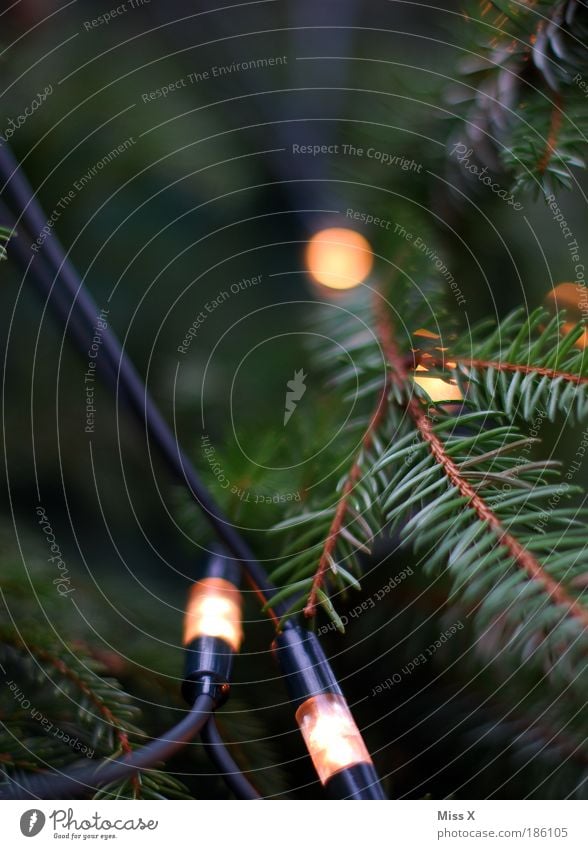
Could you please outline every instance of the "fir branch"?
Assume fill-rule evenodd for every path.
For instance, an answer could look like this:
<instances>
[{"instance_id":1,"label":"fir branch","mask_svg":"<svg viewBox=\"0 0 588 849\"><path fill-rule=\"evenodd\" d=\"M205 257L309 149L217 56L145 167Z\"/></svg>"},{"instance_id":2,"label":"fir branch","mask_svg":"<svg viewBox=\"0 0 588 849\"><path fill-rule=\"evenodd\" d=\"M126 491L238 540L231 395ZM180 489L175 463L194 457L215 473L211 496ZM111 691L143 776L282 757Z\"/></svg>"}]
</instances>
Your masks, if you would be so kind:
<instances>
[{"instance_id":1,"label":"fir branch","mask_svg":"<svg viewBox=\"0 0 588 849\"><path fill-rule=\"evenodd\" d=\"M59 647L47 648L33 643L25 642L15 635L7 632L2 632L2 641L11 646L20 654L22 662L28 666L33 677L39 678L39 672L43 672L41 681L48 679L55 683L55 673L68 682L86 699L87 707L82 701L78 706L78 712L81 720L86 724L93 721L97 715L89 709L91 705L102 720L101 724L94 728L93 743L97 744L103 735L105 726L113 734L118 744L114 753L110 744L110 756L129 754L134 750L129 739L129 734L141 734L140 730L129 721L138 714L138 710L130 705L130 699L114 679L101 676L97 673L102 667L93 658L73 651L65 652ZM133 776L130 780L135 792L135 798L140 798L141 786L137 776ZM63 685L57 685L59 690L63 690Z\"/></svg>"},{"instance_id":2,"label":"fir branch","mask_svg":"<svg viewBox=\"0 0 588 849\"><path fill-rule=\"evenodd\" d=\"M418 334L431 348L406 354L411 338L399 342L395 335L393 310L383 297L373 303L355 302L354 313L323 327L324 337L337 342L323 359L334 371L336 389L348 398L372 392L388 374L389 399L372 448L362 460L363 476L350 497L356 529L358 515L370 519L359 535L377 535L385 525L426 562L428 570L440 568L455 576L454 593L463 597L479 627L500 635L501 646L518 644L527 655L531 649L539 661L555 668L562 653L581 664L579 637L588 626L588 612L583 601L587 587L578 584L586 551L585 513L565 504L578 488L562 482L558 463L531 459L530 450L540 440L525 438L511 421L512 411L531 417L540 401L547 402L551 416L558 409L569 411L571 391L579 416L585 414L587 369L583 350L573 347L584 331L582 325L562 337L565 317L540 310L528 317L518 310L492 329L482 325L467 339L458 335L448 343L431 333ZM335 509L322 502L309 503L306 514L285 519L281 527L295 535L273 577L283 583L280 594L297 597L309 591L333 524ZM414 368L419 359L429 367L441 365L440 374L458 379L466 399L463 405L449 407L433 402L414 381ZM339 533L336 558L328 559L331 598L320 588L316 598L336 625L338 620L331 595L340 586L335 569L355 554ZM421 327L423 310L413 312L402 307L403 325ZM394 280L393 302L396 309L411 292ZM337 350L353 350L353 368L340 368ZM505 363L505 370L482 369L481 363ZM289 613L304 609L298 599ZM376 331L358 333L358 324ZM476 359L480 368L467 368ZM502 380L499 394L493 385Z\"/></svg>"},{"instance_id":3,"label":"fir branch","mask_svg":"<svg viewBox=\"0 0 588 849\"><path fill-rule=\"evenodd\" d=\"M566 609L569 614L580 621L584 627L588 627L588 610L569 594L561 584L550 576L542 565L522 543L508 532L491 507L472 486L449 455L443 442L435 431L422 403L416 396L412 395L407 402L406 408L413 421L418 432L427 445L438 466L442 469L448 481L464 500L466 506L471 507L481 522L493 531L499 544L504 547L517 565L527 574L529 578L542 586L552 600ZM380 298L376 298L375 310L379 339L395 379L399 383L408 382L409 376L405 369L404 358L399 354L392 321Z\"/></svg>"},{"instance_id":4,"label":"fir branch","mask_svg":"<svg viewBox=\"0 0 588 849\"><path fill-rule=\"evenodd\" d=\"M344 486L330 526L313 580L304 611L306 617L315 616L318 593L322 588L327 572L334 562L333 556L340 535L344 535L351 544L369 553L369 549L360 541L356 539L344 525L345 517L350 507L350 497L357 482L361 479L362 471L361 457L372 448L375 433L381 424L387 408L389 389L387 381L385 381L378 403L363 437L360 449L347 476Z\"/></svg>"},{"instance_id":5,"label":"fir branch","mask_svg":"<svg viewBox=\"0 0 588 849\"><path fill-rule=\"evenodd\" d=\"M588 417L588 358L584 344L586 333L584 324L580 323L570 329L563 312L552 316L540 307L528 316L520 309L514 311L497 324L490 327L484 322L473 328L468 338L458 338L441 354L438 340L428 348L416 351L415 360L446 379L455 379L469 403L502 411L508 415L532 420L542 408L552 421L558 411L579 421Z\"/></svg>"},{"instance_id":6,"label":"fir branch","mask_svg":"<svg viewBox=\"0 0 588 849\"><path fill-rule=\"evenodd\" d=\"M190 800L194 798L188 791L184 784L173 776L160 770L150 769L125 780L104 786L97 791L93 798L111 800L117 799L144 800L163 800L167 799L182 800Z\"/></svg>"},{"instance_id":7,"label":"fir branch","mask_svg":"<svg viewBox=\"0 0 588 849\"><path fill-rule=\"evenodd\" d=\"M41 661L58 671L63 677L72 682L75 687L88 698L108 725L112 727L123 754L129 754L133 751L129 741L129 732L139 733L137 729L130 725L121 714L120 710L124 705L124 711L128 715L128 696L117 687L112 679L101 678L88 671L76 656L74 662L69 658L65 659L57 654L35 645L26 645L25 648ZM96 681L100 681L100 687L96 687Z\"/></svg>"},{"instance_id":8,"label":"fir branch","mask_svg":"<svg viewBox=\"0 0 588 849\"><path fill-rule=\"evenodd\" d=\"M280 564L274 569L270 577L280 588L272 600L294 599L285 615L289 617L306 609L306 614L315 613L317 601L340 630L344 629L324 588L328 576L329 590L343 592L350 588L360 589L356 575L360 570L359 560L362 553L369 551L383 524L379 503L384 479L373 471L393 433L402 425L397 419L397 412L390 407L387 395L394 396L394 390L382 372L382 359L369 324L369 308L358 301L355 311L336 312L324 310L317 325L320 332L316 355L331 372L333 391L342 404L351 402L359 410L356 418L348 423L339 456L334 458L336 468L348 468L337 488L338 497L333 498L333 471L326 479L322 471L323 486L319 489L314 487L302 513L295 512L272 528L274 534L285 535ZM347 356L341 368L340 349L323 342L338 334L344 335L347 355L353 358L352 367L347 367Z\"/></svg>"},{"instance_id":9,"label":"fir branch","mask_svg":"<svg viewBox=\"0 0 588 849\"><path fill-rule=\"evenodd\" d=\"M498 171L501 167L512 173L514 184L513 191L529 188L549 194L557 185L569 188L573 185L572 167L585 167L584 152L588 132L588 111L583 93L575 83L588 73L588 16L585 4L565 2L537 2L530 4L511 2L497 4L498 17L493 21L478 19L479 38L464 67L465 73L476 74L475 86L470 86L464 99L469 102L462 134L467 147L474 149L486 166ZM576 15L568 15L567 10L573 6Z\"/></svg>"}]
</instances>

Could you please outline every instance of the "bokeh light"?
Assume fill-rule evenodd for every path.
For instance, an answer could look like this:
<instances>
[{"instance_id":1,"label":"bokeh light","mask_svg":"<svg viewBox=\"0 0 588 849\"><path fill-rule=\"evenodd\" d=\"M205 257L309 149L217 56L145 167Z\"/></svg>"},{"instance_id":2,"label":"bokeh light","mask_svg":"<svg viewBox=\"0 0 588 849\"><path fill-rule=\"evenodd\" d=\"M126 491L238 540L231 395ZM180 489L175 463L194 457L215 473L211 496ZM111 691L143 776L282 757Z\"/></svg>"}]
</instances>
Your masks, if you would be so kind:
<instances>
[{"instance_id":1,"label":"bokeh light","mask_svg":"<svg viewBox=\"0 0 588 849\"><path fill-rule=\"evenodd\" d=\"M421 365L418 365L416 371L413 381L425 391L433 402L450 401L463 401L463 395L458 385L436 377L426 377L427 369Z\"/></svg>"},{"instance_id":2,"label":"bokeh light","mask_svg":"<svg viewBox=\"0 0 588 849\"><path fill-rule=\"evenodd\" d=\"M564 282L555 286L547 295L545 299L545 306L552 314L564 310L566 311L566 319L562 328L564 334L568 333L580 322L586 322L588 318L588 293L585 286L577 283ZM588 347L588 331L585 330L583 335L576 341L575 346L582 349Z\"/></svg>"},{"instance_id":3,"label":"bokeh light","mask_svg":"<svg viewBox=\"0 0 588 849\"><path fill-rule=\"evenodd\" d=\"M329 288L343 290L352 288L362 283L369 275L373 265L373 251L367 239L356 231L346 228L328 228L317 233L310 239L306 252L306 266L311 277L317 282Z\"/></svg>"}]
</instances>

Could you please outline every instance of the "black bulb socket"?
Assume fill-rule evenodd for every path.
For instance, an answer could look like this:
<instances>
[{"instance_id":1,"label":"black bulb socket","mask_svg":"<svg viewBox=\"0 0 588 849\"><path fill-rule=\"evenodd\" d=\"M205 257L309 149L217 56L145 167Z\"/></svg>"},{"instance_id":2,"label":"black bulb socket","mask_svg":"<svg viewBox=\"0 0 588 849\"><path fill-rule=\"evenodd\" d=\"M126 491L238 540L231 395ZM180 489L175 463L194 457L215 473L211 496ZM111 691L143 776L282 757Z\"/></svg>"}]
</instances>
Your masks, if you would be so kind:
<instances>
[{"instance_id":1,"label":"black bulb socket","mask_svg":"<svg viewBox=\"0 0 588 849\"><path fill-rule=\"evenodd\" d=\"M230 690L230 680L233 658L233 648L222 638L203 635L196 638L185 646L185 672L182 687L182 695L189 705L193 705L197 697L202 694L210 695L217 707L221 705L227 700Z\"/></svg>"}]
</instances>

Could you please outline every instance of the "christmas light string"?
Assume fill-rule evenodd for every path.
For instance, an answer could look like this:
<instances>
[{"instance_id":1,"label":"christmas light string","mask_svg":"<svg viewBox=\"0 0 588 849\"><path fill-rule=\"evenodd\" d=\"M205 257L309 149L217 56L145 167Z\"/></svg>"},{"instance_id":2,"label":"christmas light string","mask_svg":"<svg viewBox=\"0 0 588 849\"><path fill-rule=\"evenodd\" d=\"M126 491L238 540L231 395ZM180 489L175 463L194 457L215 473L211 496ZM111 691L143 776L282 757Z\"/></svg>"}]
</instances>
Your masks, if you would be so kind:
<instances>
[{"instance_id":1,"label":"christmas light string","mask_svg":"<svg viewBox=\"0 0 588 849\"><path fill-rule=\"evenodd\" d=\"M338 711L334 710L333 699L313 701L314 730L308 732L309 720L301 721L304 738L315 766L322 770L336 739L326 731L334 725L345 732L349 753L343 759L335 757L331 766L321 777L332 793L345 798L384 798L375 771L363 752L361 739L327 659L313 634L297 627L287 618L275 643L279 646L278 656L284 669L298 673L297 685L290 691L294 702L303 693L305 701L328 692L337 696ZM36 254L31 247L36 235L43 231L47 218L23 172L7 145L0 147L0 178L4 183L2 193L14 211L16 220L9 218L6 223L19 233L13 237L13 249L22 269L28 273L83 353L88 348L100 313L52 229ZM267 603L276 592L264 570L240 535L223 515L175 438L112 330L107 326L103 332L101 351L101 374L117 396L120 390L154 442L173 473L186 488L219 539L242 569L276 625L285 611L282 603L267 607ZM211 679L210 689L199 694L189 715L173 731L195 735L206 722L201 717L212 708L219 684ZM81 776L87 778L91 767L54 776L37 776L44 792L36 795L56 794L56 787L79 785ZM142 767L131 766L131 758L136 758L144 766L163 759L160 749L171 742L166 738L159 738L117 766L126 773ZM314 641L311 661L317 668L310 669L304 647L310 640ZM201 649L193 647L187 651L201 661ZM32 241L27 249L23 236L23 224ZM292 634L292 641L283 641L287 634ZM2 204L0 213L6 214L6 206ZM204 709L203 698L209 699Z\"/></svg>"},{"instance_id":2,"label":"christmas light string","mask_svg":"<svg viewBox=\"0 0 588 849\"><path fill-rule=\"evenodd\" d=\"M219 706L229 698L233 655L239 652L243 637L242 618L242 598L239 589L240 571L235 562L227 559L220 548L216 548L214 554L207 562L204 574L191 586L185 611L183 640L186 652L185 672L182 691L188 705L203 694L209 694ZM207 754L228 786L239 799L260 799L259 795L231 757L218 731L213 716L203 728L201 735Z\"/></svg>"},{"instance_id":3,"label":"christmas light string","mask_svg":"<svg viewBox=\"0 0 588 849\"><path fill-rule=\"evenodd\" d=\"M169 758L205 728L212 718L212 713L225 702L229 694L233 653L239 650L241 639L241 598L238 588L239 570L234 563L217 553L206 563L202 577L192 585L186 610L184 625L184 642L186 653L186 669L182 691L191 709L187 716L166 734L131 754L115 760L108 759L82 767L76 766L67 771L41 774L30 777L10 776L8 787L0 789L0 798L66 798L83 795L100 787L132 777L138 770L148 768ZM214 748L206 748L222 775L228 768L227 783L246 798L258 798L253 789L230 757L214 725L205 737Z\"/></svg>"},{"instance_id":4,"label":"christmas light string","mask_svg":"<svg viewBox=\"0 0 588 849\"><path fill-rule=\"evenodd\" d=\"M312 631L294 628L277 635L272 648L284 676L291 699L296 709L296 719L320 780L330 796L336 799L385 799L383 791L371 759L335 676L332 671L318 639Z\"/></svg>"}]
</instances>

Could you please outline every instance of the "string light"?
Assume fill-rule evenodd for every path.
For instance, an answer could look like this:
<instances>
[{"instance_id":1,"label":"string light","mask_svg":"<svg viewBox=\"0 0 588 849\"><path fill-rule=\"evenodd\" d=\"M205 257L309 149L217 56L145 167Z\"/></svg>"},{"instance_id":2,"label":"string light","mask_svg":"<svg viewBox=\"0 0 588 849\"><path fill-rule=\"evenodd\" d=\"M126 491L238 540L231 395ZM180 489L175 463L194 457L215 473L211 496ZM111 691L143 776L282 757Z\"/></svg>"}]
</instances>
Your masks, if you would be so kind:
<instances>
[{"instance_id":1,"label":"string light","mask_svg":"<svg viewBox=\"0 0 588 849\"><path fill-rule=\"evenodd\" d=\"M202 578L193 584L190 591L184 619L184 644L186 651L186 663L182 692L187 702L192 705L200 693L211 694L218 705L225 701L229 693L233 654L239 651L242 640L242 599L238 588L239 570L235 563L217 552L207 563Z\"/></svg>"},{"instance_id":2,"label":"string light","mask_svg":"<svg viewBox=\"0 0 588 849\"><path fill-rule=\"evenodd\" d=\"M371 759L332 670L315 634L298 628L293 628L278 635L274 643L273 649L285 679L292 700L296 709L295 716L319 779L332 798L370 799L385 799L384 795Z\"/></svg>"},{"instance_id":3,"label":"string light","mask_svg":"<svg viewBox=\"0 0 588 849\"><path fill-rule=\"evenodd\" d=\"M564 282L555 286L547 295L545 299L545 305L552 314L565 310L567 319L562 326L562 333L567 334L580 322L586 322L588 315L588 293L585 285L569 282ZM588 333L586 329L575 343L575 347L582 349L588 347Z\"/></svg>"},{"instance_id":4,"label":"string light","mask_svg":"<svg viewBox=\"0 0 588 849\"><path fill-rule=\"evenodd\" d=\"M204 636L219 638L225 641L234 652L238 652L242 641L241 610L241 593L231 582L219 577L208 577L192 585L184 621L184 645L188 644L199 637Z\"/></svg>"},{"instance_id":5,"label":"string light","mask_svg":"<svg viewBox=\"0 0 588 849\"><path fill-rule=\"evenodd\" d=\"M340 290L349 289L359 285L368 277L373 265L373 251L367 239L356 231L346 228L328 228L317 233L310 239L306 252L306 266L311 277L317 282L327 287Z\"/></svg>"},{"instance_id":6,"label":"string light","mask_svg":"<svg viewBox=\"0 0 588 849\"><path fill-rule=\"evenodd\" d=\"M413 332L413 336L422 338L438 340L441 338L440 335L428 330L425 328L420 328Z\"/></svg>"}]
</instances>

